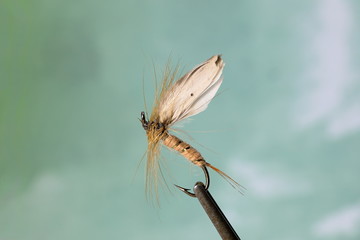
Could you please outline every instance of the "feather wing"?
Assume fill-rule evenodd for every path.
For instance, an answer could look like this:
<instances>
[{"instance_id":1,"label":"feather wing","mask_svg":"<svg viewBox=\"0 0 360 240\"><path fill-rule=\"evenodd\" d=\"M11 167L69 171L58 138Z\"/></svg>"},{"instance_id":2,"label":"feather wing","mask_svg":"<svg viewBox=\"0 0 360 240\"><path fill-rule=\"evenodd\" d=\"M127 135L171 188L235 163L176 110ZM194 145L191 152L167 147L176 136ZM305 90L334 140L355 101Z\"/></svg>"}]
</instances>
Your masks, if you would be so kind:
<instances>
[{"instance_id":1,"label":"feather wing","mask_svg":"<svg viewBox=\"0 0 360 240\"><path fill-rule=\"evenodd\" d=\"M205 110L210 102L213 98L218 90L222 82L221 74L225 65L220 55L217 55L212 57L203 63L197 66L182 77L173 84L169 86L165 92L162 92L160 97L157 112L160 122L170 125L189 117L197 114Z\"/></svg>"},{"instance_id":2,"label":"feather wing","mask_svg":"<svg viewBox=\"0 0 360 240\"><path fill-rule=\"evenodd\" d=\"M222 82L221 75L225 64L219 55L216 55L196 67L179 79L180 80L174 81L178 70L172 71L169 66L165 69L163 81L160 87L156 89L154 105L150 116L149 123L157 123L167 127L179 121L204 111L218 90ZM149 197L158 199L158 184L163 182L160 179L165 180L161 169L159 160L160 150L160 143L164 133L161 129L157 128L161 125L154 125L147 130L148 142L146 178L146 188Z\"/></svg>"}]
</instances>

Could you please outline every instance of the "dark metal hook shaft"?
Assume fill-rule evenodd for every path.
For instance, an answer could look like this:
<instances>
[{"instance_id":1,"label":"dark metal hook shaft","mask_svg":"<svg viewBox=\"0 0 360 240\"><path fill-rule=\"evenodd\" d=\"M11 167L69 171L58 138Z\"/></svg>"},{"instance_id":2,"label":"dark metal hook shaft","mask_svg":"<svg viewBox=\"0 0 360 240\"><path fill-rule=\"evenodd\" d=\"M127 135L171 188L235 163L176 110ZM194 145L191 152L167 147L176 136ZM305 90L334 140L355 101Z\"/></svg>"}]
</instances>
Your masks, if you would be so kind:
<instances>
[{"instance_id":1,"label":"dark metal hook shaft","mask_svg":"<svg viewBox=\"0 0 360 240\"><path fill-rule=\"evenodd\" d=\"M211 195L202 182L197 182L194 187L194 193L196 197L199 201L202 206L210 219L214 225L222 239L227 240L240 240L240 238L235 231Z\"/></svg>"}]
</instances>

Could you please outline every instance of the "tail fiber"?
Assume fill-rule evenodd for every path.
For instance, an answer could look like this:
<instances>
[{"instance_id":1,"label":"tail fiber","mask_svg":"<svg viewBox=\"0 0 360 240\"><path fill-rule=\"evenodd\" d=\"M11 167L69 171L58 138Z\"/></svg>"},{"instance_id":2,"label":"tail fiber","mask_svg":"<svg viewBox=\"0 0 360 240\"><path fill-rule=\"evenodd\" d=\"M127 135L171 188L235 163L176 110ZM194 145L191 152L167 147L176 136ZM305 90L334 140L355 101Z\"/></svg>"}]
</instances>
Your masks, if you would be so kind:
<instances>
[{"instance_id":1,"label":"tail fiber","mask_svg":"<svg viewBox=\"0 0 360 240\"><path fill-rule=\"evenodd\" d=\"M234 188L239 192L242 194L244 193L241 191L247 189L238 183L228 175L219 169L215 167L209 163L206 162L206 166L209 167L215 171L222 177Z\"/></svg>"}]
</instances>

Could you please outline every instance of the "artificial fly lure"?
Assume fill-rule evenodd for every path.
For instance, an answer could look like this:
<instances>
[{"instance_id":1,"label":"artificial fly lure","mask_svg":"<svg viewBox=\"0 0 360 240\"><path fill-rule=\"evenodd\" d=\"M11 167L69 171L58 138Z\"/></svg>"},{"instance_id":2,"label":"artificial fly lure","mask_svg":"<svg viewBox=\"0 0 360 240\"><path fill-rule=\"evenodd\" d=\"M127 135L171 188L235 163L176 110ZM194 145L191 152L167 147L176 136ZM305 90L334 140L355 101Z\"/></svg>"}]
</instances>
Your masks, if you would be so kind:
<instances>
[{"instance_id":1,"label":"artificial fly lure","mask_svg":"<svg viewBox=\"0 0 360 240\"><path fill-rule=\"evenodd\" d=\"M220 55L216 55L194 68L175 82L176 72L171 73L166 71L160 90L156 92L155 97L154 105L149 119L147 119L144 112L141 112L141 122L142 126L146 132L148 140L146 178L146 188L148 192L153 187L157 193L157 182L160 174L162 175L159 162L160 150L161 144L180 153L185 158L202 169L205 175L205 189L209 189L210 179L207 167L211 168L219 174L235 188L239 189L241 186L226 174L206 161L198 151L190 145L168 132L174 124L189 117L204 111L217 92L223 80L221 76L225 64ZM190 192L189 189L174 185L179 189L191 197L195 197L195 194Z\"/></svg>"}]
</instances>

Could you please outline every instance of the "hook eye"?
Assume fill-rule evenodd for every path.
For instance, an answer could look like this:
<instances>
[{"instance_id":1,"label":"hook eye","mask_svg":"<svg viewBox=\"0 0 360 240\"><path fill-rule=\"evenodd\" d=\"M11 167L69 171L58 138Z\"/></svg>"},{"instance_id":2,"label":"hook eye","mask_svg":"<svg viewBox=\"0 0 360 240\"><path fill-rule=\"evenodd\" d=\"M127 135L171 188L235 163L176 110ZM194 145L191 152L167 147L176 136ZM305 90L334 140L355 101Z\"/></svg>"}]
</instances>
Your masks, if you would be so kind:
<instances>
[{"instance_id":1,"label":"hook eye","mask_svg":"<svg viewBox=\"0 0 360 240\"><path fill-rule=\"evenodd\" d=\"M145 114L142 110L141 115L141 119L140 120L144 129L144 130L148 130L148 120L147 122Z\"/></svg>"}]
</instances>

